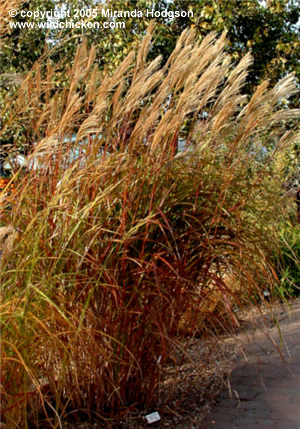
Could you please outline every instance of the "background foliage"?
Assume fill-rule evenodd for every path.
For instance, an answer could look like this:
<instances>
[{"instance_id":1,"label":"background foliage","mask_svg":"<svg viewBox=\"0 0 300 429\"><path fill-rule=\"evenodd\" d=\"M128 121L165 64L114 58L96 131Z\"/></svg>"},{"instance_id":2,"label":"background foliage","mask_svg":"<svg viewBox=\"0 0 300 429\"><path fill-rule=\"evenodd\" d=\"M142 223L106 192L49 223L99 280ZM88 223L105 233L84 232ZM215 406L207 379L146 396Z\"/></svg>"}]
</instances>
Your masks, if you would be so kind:
<instances>
[{"instance_id":1,"label":"background foliage","mask_svg":"<svg viewBox=\"0 0 300 429\"><path fill-rule=\"evenodd\" d=\"M254 60L244 88L245 93L252 94L258 84L267 78L271 86L288 73L293 73L299 82L300 71L299 64L300 51L299 32L299 8L296 0L269 0L266 4L257 0L247 1L228 0L224 1L212 0L184 1L176 0L170 1L162 0L114 1L106 1L107 6L117 10L152 9L161 10L192 10L195 17L170 20L162 18L156 19L157 31L149 59L161 55L165 62L175 46L175 42L184 29L193 28L200 40L211 31L216 31L219 35L223 31L227 32L227 51L235 65L245 53L251 51ZM15 29L9 31L3 39L0 50L0 74L1 84L0 99L2 107L2 119L8 118L5 106L9 101L27 72L31 70L37 60L47 57L52 64L72 64L77 44L81 42L83 35L87 38L88 46L96 45L95 58L100 69L105 67L112 72L131 49L135 49L143 37L150 21L144 14L142 18L125 18L126 29L118 29L84 30L80 29L69 30ZM2 133L0 161L1 170L6 152L4 148L17 143L24 153L24 141L29 142L28 131L19 126L9 133ZM24 0L18 3L21 9L45 11L60 7L65 2L32 0ZM94 0L71 0L66 4L70 10L95 7ZM288 99L283 99L281 103L288 103L292 107L299 107L299 96ZM56 70L56 74L64 74L68 68L64 67ZM98 14L97 20L106 20ZM64 78L60 76L57 81L63 82ZM294 163L294 168L298 167L297 159ZM33 22L33 18L27 18L29 22ZM19 15L16 19L22 19Z\"/></svg>"},{"instance_id":2,"label":"background foliage","mask_svg":"<svg viewBox=\"0 0 300 429\"><path fill-rule=\"evenodd\" d=\"M247 79L246 90L252 92L255 86L267 77L273 85L287 73L293 72L298 78L300 72L298 59L300 55L299 36L299 6L295 0L269 0L265 4L257 0L247 1L229 0L225 1L211 0L185 1L177 0L171 1L159 0L117 1L104 3L115 10L131 10L136 9L144 11L148 9L163 10L192 10L195 17L169 20L163 18L157 19L158 29L152 53L154 57L160 53L166 61L173 48L178 37L185 28L193 28L201 38L212 31L227 31L228 51L234 60L237 61L250 49L255 61ZM50 46L64 39L61 49L55 50L50 57L54 62L62 59L73 61L76 45L82 37L82 30L52 30L48 33L41 29L14 29L8 34L1 47L1 73L17 72L21 73L30 70L34 63L45 51L45 41ZM113 68L124 58L131 48L136 47L143 36L150 21L144 14L144 18L126 18L126 29L108 29L84 31L89 43L96 46L98 64ZM54 0L40 1L21 1L21 10L53 10L62 3ZM72 0L67 3L70 10L95 7L93 0ZM97 20L103 20L99 13ZM33 22L33 17L27 19Z\"/></svg>"}]
</instances>

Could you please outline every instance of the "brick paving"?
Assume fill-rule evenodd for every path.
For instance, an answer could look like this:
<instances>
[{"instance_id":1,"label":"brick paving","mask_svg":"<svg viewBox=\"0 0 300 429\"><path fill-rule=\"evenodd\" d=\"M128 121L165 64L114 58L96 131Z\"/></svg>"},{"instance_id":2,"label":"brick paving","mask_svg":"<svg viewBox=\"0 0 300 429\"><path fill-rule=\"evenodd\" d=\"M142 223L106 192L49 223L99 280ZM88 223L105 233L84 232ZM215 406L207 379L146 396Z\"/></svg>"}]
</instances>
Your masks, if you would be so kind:
<instances>
[{"instance_id":1,"label":"brick paving","mask_svg":"<svg viewBox=\"0 0 300 429\"><path fill-rule=\"evenodd\" d=\"M243 352L237 361L236 367L232 373L228 385L223 391L216 405L206 419L201 429L300 429L300 300L296 300L290 304L288 309L280 306L275 309L273 320L269 317L267 322L260 318L256 327L252 331L239 334L238 339L241 343Z\"/></svg>"}]
</instances>

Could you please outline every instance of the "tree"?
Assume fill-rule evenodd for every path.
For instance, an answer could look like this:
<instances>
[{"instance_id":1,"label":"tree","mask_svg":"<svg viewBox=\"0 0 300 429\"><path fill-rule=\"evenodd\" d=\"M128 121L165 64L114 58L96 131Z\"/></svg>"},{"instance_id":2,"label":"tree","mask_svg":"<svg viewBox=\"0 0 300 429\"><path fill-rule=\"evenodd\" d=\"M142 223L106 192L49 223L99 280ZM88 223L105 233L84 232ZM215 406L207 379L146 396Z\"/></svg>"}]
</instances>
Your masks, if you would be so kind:
<instances>
[{"instance_id":1,"label":"tree","mask_svg":"<svg viewBox=\"0 0 300 429\"><path fill-rule=\"evenodd\" d=\"M152 17L146 17L146 9L165 10L193 10L194 17L183 17L171 20L167 18L156 18L157 34L153 48L153 57L160 53L166 59L175 45L175 41L184 29L193 28L201 38L213 30L219 33L227 30L228 50L236 62L250 49L254 57L254 63L248 78L249 88L251 92L259 82L267 77L272 85L286 74L293 71L299 79L300 68L298 59L300 55L299 27L300 12L296 0L269 0L265 6L260 0L239 1L233 0L172 0L138 0L116 1L109 0L104 3L114 10L132 10L137 9L143 12L143 18L126 18L125 22L126 28L104 29L76 29L50 30L33 28L13 29L4 40L1 50L1 73L29 71L36 60L50 48L56 47L49 56L55 63L64 58L69 61L74 57L76 46L84 34L90 43L97 47L97 59L100 67L107 66L112 69L123 59L131 48L136 47L143 36ZM55 0L28 0L21 3L21 10L41 11L52 10L59 7ZM73 19L75 10L95 8L95 0L70 0L67 5ZM99 11L103 6L102 2L98 7L98 16L94 19L100 23L108 19L100 15ZM29 22L33 22L34 18L25 18ZM25 20L18 15L17 20Z\"/></svg>"},{"instance_id":2,"label":"tree","mask_svg":"<svg viewBox=\"0 0 300 429\"><path fill-rule=\"evenodd\" d=\"M300 44L299 40L300 32L299 22L300 16L300 10L296 0L269 0L266 5L257 0L245 1L227 0L223 1L215 0L186 1L174 0L172 7L177 10L181 8L191 8L194 12L194 17L184 21L178 20L171 24L174 34L180 34L184 27L193 27L201 37L212 31L222 32L227 30L228 46L228 51L236 62L247 52L251 50L254 60L253 64L247 79L246 91L252 93L257 85L263 80L268 79L272 87L279 79L292 72L299 81L300 71L299 59L300 55ZM295 96L291 104L299 107L299 100Z\"/></svg>"}]
</instances>

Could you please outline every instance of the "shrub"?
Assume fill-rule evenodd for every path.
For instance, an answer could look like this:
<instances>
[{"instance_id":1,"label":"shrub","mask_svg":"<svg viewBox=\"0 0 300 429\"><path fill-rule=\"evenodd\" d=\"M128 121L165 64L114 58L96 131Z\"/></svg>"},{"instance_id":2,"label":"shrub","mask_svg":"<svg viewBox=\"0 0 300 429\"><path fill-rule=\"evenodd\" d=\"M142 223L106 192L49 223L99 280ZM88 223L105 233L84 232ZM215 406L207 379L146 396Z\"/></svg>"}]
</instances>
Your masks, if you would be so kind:
<instances>
[{"instance_id":1,"label":"shrub","mask_svg":"<svg viewBox=\"0 0 300 429\"><path fill-rule=\"evenodd\" d=\"M79 48L66 82L60 87L58 78L51 66L37 65L20 88L18 98L11 102L11 111L2 133L7 132L14 117L27 126L31 141L35 141L25 169L17 171L14 180L20 184L12 199L13 210L3 213L7 224L13 225L19 235L11 252L3 259L1 276L2 292L1 312L2 344L2 397L3 421L24 427L47 423L54 427L75 416L101 419L106 426L135 409L153 405L161 371L168 358L179 329L191 328L203 333L223 320L213 316L211 303L218 299L234 324L238 324L231 308L262 295L262 286L267 282L272 288L277 279L271 257L278 247L276 224L279 214L273 206L280 192L277 158L292 141L292 134L286 134L282 122L294 117L298 112L289 110L277 111L277 101L295 91L291 75L285 78L271 91L264 82L248 102L240 92L252 59L248 54L234 70L224 52L225 37L215 40L215 34L208 35L199 45L192 34L184 31L166 66L161 67L159 58L147 65L146 58L151 42L151 28L136 57L131 53L112 76L100 75L93 64L94 48L88 53L85 44ZM239 279L239 287L234 287L226 281L226 272ZM180 153L177 148L184 139L184 148Z\"/></svg>"}]
</instances>

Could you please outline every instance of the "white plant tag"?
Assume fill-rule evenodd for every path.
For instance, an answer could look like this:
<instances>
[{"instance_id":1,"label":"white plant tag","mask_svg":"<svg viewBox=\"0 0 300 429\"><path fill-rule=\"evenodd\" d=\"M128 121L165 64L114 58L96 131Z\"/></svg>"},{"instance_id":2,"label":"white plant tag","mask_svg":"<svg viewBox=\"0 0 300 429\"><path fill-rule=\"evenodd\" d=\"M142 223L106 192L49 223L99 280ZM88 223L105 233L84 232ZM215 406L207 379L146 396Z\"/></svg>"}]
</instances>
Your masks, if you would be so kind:
<instances>
[{"instance_id":1,"label":"white plant tag","mask_svg":"<svg viewBox=\"0 0 300 429\"><path fill-rule=\"evenodd\" d=\"M146 415L147 422L150 424L158 421L162 419L161 418L158 412L153 412L153 413Z\"/></svg>"}]
</instances>

